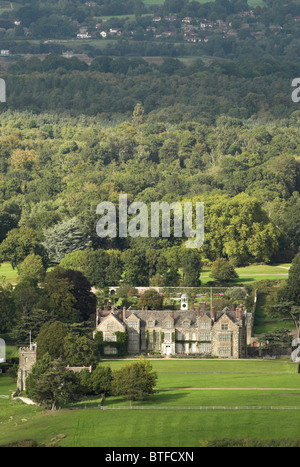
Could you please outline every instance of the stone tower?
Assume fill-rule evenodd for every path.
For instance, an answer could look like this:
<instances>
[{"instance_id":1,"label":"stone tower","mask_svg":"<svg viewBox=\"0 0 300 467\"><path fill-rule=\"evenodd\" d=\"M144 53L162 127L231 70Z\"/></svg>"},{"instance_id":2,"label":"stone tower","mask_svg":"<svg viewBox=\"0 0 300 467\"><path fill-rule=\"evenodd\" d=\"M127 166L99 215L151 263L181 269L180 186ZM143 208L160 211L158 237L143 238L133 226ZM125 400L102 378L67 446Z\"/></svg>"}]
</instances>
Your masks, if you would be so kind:
<instances>
[{"instance_id":1,"label":"stone tower","mask_svg":"<svg viewBox=\"0 0 300 467\"><path fill-rule=\"evenodd\" d=\"M25 382L28 375L31 371L32 367L37 361L37 344L31 344L30 347L24 347L19 349L19 367L18 374L17 387L19 391L23 391L26 389Z\"/></svg>"}]
</instances>

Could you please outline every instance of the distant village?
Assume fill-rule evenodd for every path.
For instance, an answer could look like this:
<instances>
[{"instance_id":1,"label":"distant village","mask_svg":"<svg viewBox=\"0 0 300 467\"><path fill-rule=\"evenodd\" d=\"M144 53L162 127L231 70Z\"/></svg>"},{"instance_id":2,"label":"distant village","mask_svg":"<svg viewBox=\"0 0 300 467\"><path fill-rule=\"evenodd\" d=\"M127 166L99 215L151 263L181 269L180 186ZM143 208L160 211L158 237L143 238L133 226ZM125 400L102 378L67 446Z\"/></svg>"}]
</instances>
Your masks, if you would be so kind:
<instances>
[{"instance_id":1,"label":"distant village","mask_svg":"<svg viewBox=\"0 0 300 467\"><path fill-rule=\"evenodd\" d=\"M235 21L234 25L232 21L225 21L219 18L214 22L199 18L185 17L181 19L176 15L158 16L154 16L152 20L152 24L146 27L143 34L145 38L150 39L176 38L176 40L182 40L194 43L208 42L211 37L215 34L224 38L233 38L237 39L251 36L258 39L270 33L277 33L285 28L277 24L271 24L267 27L256 19L253 10L248 11L240 11L236 16L239 21ZM101 23L97 23L94 28L78 24L79 29L77 35L77 39L87 39L100 37L103 39L110 39L118 37L133 37L142 32L135 30L128 31L125 27L106 27L106 23L111 23L111 20L103 19ZM293 18L295 22L300 21L300 17L298 16Z\"/></svg>"},{"instance_id":2,"label":"distant village","mask_svg":"<svg viewBox=\"0 0 300 467\"><path fill-rule=\"evenodd\" d=\"M80 23L77 19L69 19L69 23L72 28L72 34L65 33L72 39L99 39L108 40L121 38L125 40L146 40L159 41L166 40L179 42L184 41L190 43L208 43L214 36L222 39L243 40L249 38L260 39L281 33L288 34L290 25L267 24L262 21L257 11L249 9L230 16L228 20L218 19L211 21L205 18L189 17L184 17L174 14L159 16L144 14L141 17L143 21L138 21L135 15L125 15L99 18L90 16L89 21ZM21 19L17 18L8 24L8 19L0 17L0 39L10 41L20 37L30 40L35 37L30 27L23 27ZM61 42L61 37L47 37L45 32L44 44ZM0 56L5 57L10 56L10 49L2 48ZM85 2L86 6L91 8L97 6L96 2ZM295 16L290 19L296 23L300 21L300 16Z\"/></svg>"}]
</instances>

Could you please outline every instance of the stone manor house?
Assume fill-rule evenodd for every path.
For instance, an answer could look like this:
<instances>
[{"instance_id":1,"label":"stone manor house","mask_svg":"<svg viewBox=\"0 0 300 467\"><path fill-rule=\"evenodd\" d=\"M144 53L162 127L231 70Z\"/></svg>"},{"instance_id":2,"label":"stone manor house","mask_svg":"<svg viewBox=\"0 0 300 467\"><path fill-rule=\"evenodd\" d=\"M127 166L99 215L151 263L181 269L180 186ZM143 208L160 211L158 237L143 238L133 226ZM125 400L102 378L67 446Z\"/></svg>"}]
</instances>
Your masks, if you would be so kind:
<instances>
[{"instance_id":1,"label":"stone manor house","mask_svg":"<svg viewBox=\"0 0 300 467\"><path fill-rule=\"evenodd\" d=\"M124 308L120 310L113 307L110 309L106 306L104 310L98 310L96 318L96 328L93 335L100 331L103 333L104 354L109 355L117 354L117 348L110 343L117 341L117 332L128 333L128 354L150 353L158 350L162 355L187 354L199 354L235 359L247 357L247 345L251 344L252 328L252 313L247 313L242 304L231 309L226 308L216 313L213 307L207 312L205 303L201 303L196 311L193 306L188 308L187 295L182 295L181 300L181 309L177 311L155 310L132 310Z\"/></svg>"}]
</instances>

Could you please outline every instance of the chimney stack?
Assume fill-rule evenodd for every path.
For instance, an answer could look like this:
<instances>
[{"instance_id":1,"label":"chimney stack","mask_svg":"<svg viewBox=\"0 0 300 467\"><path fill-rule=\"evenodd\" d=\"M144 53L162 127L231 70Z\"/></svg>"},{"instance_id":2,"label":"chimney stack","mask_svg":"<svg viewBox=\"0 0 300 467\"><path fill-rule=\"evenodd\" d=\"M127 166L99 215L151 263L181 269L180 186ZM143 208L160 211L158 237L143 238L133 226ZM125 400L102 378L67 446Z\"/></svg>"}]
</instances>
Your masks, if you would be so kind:
<instances>
[{"instance_id":1,"label":"chimney stack","mask_svg":"<svg viewBox=\"0 0 300 467\"><path fill-rule=\"evenodd\" d=\"M211 317L214 321L215 319L215 310L213 306L211 309Z\"/></svg>"},{"instance_id":2,"label":"chimney stack","mask_svg":"<svg viewBox=\"0 0 300 467\"><path fill-rule=\"evenodd\" d=\"M126 317L126 307L123 307L123 323L125 323Z\"/></svg>"},{"instance_id":3,"label":"chimney stack","mask_svg":"<svg viewBox=\"0 0 300 467\"><path fill-rule=\"evenodd\" d=\"M191 310L194 311L195 311L194 302L192 302L191 305Z\"/></svg>"},{"instance_id":4,"label":"chimney stack","mask_svg":"<svg viewBox=\"0 0 300 467\"><path fill-rule=\"evenodd\" d=\"M242 305L241 305L237 307L236 310L236 318L237 320L241 320L242 318L243 309Z\"/></svg>"}]
</instances>

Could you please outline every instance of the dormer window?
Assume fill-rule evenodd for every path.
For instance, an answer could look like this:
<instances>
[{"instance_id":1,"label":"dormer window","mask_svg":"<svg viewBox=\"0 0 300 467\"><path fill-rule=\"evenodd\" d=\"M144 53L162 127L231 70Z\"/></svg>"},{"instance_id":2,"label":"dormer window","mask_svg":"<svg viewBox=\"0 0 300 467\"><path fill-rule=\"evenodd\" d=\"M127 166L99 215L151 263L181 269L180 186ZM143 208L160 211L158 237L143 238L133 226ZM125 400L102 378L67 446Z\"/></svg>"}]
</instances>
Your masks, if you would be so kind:
<instances>
[{"instance_id":1,"label":"dormer window","mask_svg":"<svg viewBox=\"0 0 300 467\"><path fill-rule=\"evenodd\" d=\"M183 327L188 328L190 325L189 321L184 321L183 323Z\"/></svg>"},{"instance_id":2,"label":"dormer window","mask_svg":"<svg viewBox=\"0 0 300 467\"><path fill-rule=\"evenodd\" d=\"M152 320L148 321L148 327L154 327L154 322L155 321Z\"/></svg>"},{"instance_id":3,"label":"dormer window","mask_svg":"<svg viewBox=\"0 0 300 467\"><path fill-rule=\"evenodd\" d=\"M114 330L114 324L112 323L108 323L107 326L107 330L110 331Z\"/></svg>"},{"instance_id":4,"label":"dormer window","mask_svg":"<svg viewBox=\"0 0 300 467\"><path fill-rule=\"evenodd\" d=\"M228 324L226 323L227 324L223 323L225 324L221 324L221 330L228 330Z\"/></svg>"},{"instance_id":5,"label":"dormer window","mask_svg":"<svg viewBox=\"0 0 300 467\"><path fill-rule=\"evenodd\" d=\"M128 327L131 328L136 328L134 329L138 328L138 322L136 321L128 321L127 324Z\"/></svg>"},{"instance_id":6,"label":"dormer window","mask_svg":"<svg viewBox=\"0 0 300 467\"><path fill-rule=\"evenodd\" d=\"M171 328L171 321L166 321L165 324L166 329L167 328Z\"/></svg>"}]
</instances>

